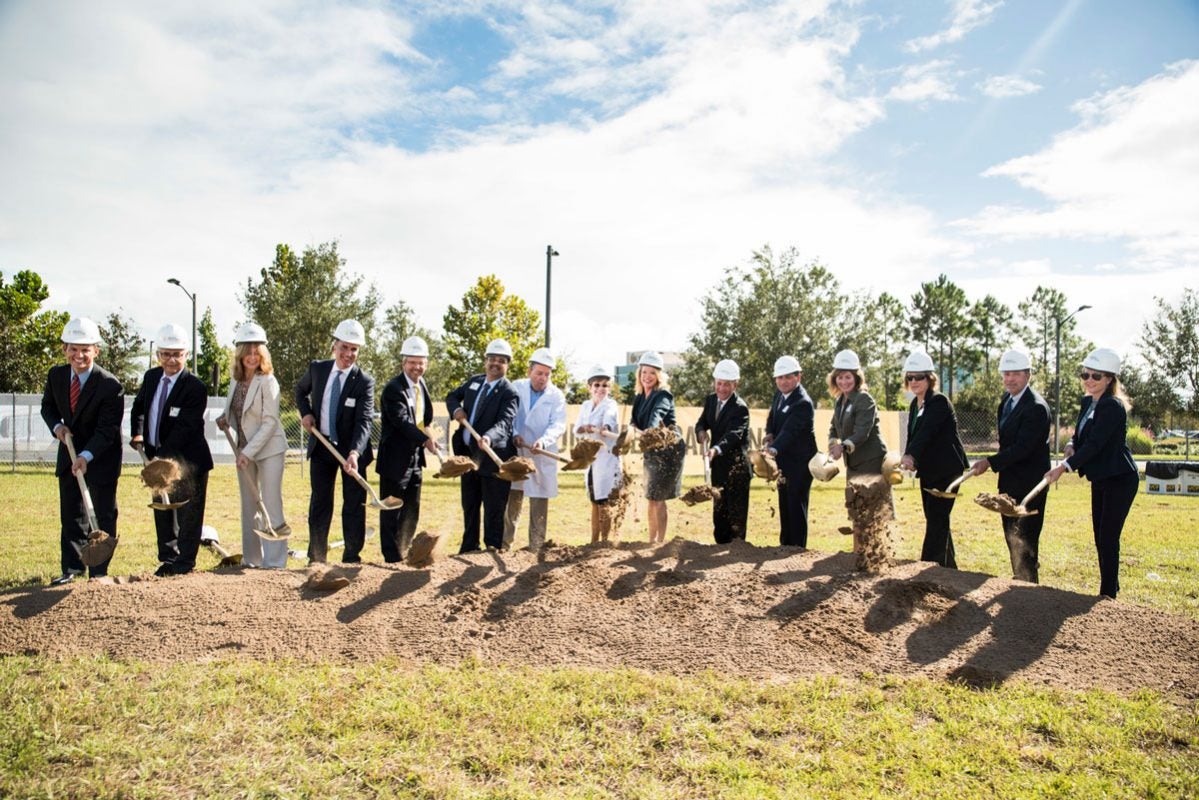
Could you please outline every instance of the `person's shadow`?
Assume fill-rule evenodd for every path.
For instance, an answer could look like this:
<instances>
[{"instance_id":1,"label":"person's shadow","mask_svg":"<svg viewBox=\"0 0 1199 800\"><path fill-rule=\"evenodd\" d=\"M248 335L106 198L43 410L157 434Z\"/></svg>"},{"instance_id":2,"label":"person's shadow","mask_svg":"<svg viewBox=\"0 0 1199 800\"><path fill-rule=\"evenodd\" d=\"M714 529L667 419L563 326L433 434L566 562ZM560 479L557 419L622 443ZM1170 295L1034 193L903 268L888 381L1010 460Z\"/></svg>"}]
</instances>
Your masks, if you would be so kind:
<instances>
[{"instance_id":1,"label":"person's shadow","mask_svg":"<svg viewBox=\"0 0 1199 800\"><path fill-rule=\"evenodd\" d=\"M54 591L59 587L35 587L19 589L4 593L0 602L13 607L13 615L20 619L27 619L36 616L49 610L66 598L70 593L70 587L62 587L62 590Z\"/></svg>"},{"instance_id":2,"label":"person's shadow","mask_svg":"<svg viewBox=\"0 0 1199 800\"><path fill-rule=\"evenodd\" d=\"M431 579L429 570L398 568L394 574L384 579L375 593L347 605L338 610L336 617L339 622L351 623L381 604L399 599L427 585Z\"/></svg>"}]
</instances>

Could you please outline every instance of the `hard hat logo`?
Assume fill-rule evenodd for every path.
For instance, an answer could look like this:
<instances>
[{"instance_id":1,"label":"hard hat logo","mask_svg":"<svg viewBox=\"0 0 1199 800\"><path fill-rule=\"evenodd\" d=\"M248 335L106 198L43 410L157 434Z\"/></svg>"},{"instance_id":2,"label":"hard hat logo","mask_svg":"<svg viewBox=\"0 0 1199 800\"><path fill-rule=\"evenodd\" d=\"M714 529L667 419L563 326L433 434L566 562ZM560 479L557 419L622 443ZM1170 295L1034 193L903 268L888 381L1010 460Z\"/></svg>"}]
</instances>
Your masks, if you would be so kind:
<instances>
[{"instance_id":1,"label":"hard hat logo","mask_svg":"<svg viewBox=\"0 0 1199 800\"><path fill-rule=\"evenodd\" d=\"M644 352L638 361L638 366L649 366L658 369L664 369L664 360L658 352L652 350Z\"/></svg>"},{"instance_id":2,"label":"hard hat logo","mask_svg":"<svg viewBox=\"0 0 1199 800\"><path fill-rule=\"evenodd\" d=\"M801 366L798 360L793 356L785 355L779 357L774 364L773 375L776 378L802 372Z\"/></svg>"},{"instance_id":3,"label":"hard hat logo","mask_svg":"<svg viewBox=\"0 0 1199 800\"><path fill-rule=\"evenodd\" d=\"M98 325L89 318L82 317L70 319L62 331L61 340L64 344L77 344L82 345L99 344L101 340Z\"/></svg>"},{"instance_id":4,"label":"hard hat logo","mask_svg":"<svg viewBox=\"0 0 1199 800\"><path fill-rule=\"evenodd\" d=\"M357 320L347 319L339 323L333 333L333 338L340 341L359 346L364 346L366 343L366 335L363 327Z\"/></svg>"},{"instance_id":5,"label":"hard hat logo","mask_svg":"<svg viewBox=\"0 0 1199 800\"><path fill-rule=\"evenodd\" d=\"M903 371L908 372L931 372L935 371L935 366L933 361L929 355L921 351L913 351L906 359L903 366Z\"/></svg>"},{"instance_id":6,"label":"hard hat logo","mask_svg":"<svg viewBox=\"0 0 1199 800\"><path fill-rule=\"evenodd\" d=\"M268 342L265 330L258 324L251 322L241 324L235 334L234 344L252 343L259 344L267 344Z\"/></svg>"},{"instance_id":7,"label":"hard hat logo","mask_svg":"<svg viewBox=\"0 0 1199 800\"><path fill-rule=\"evenodd\" d=\"M860 360L857 354L851 350L842 350L835 355L833 363L833 369L838 370L861 370Z\"/></svg>"},{"instance_id":8,"label":"hard hat logo","mask_svg":"<svg viewBox=\"0 0 1199 800\"><path fill-rule=\"evenodd\" d=\"M1097 370L1119 376L1122 365L1120 356L1113 350L1106 348L1098 348L1089 353L1082 363L1083 367Z\"/></svg>"},{"instance_id":9,"label":"hard hat logo","mask_svg":"<svg viewBox=\"0 0 1199 800\"><path fill-rule=\"evenodd\" d=\"M171 323L160 328L155 338L156 350L187 350L189 346L189 337L187 333L181 326Z\"/></svg>"},{"instance_id":10,"label":"hard hat logo","mask_svg":"<svg viewBox=\"0 0 1199 800\"><path fill-rule=\"evenodd\" d=\"M408 357L429 357L429 349L427 344L424 339L418 336L413 336L405 339L401 346L401 356Z\"/></svg>"},{"instance_id":11,"label":"hard hat logo","mask_svg":"<svg viewBox=\"0 0 1199 800\"><path fill-rule=\"evenodd\" d=\"M551 351L547 348L540 348L535 351L530 358L530 363L543 365L553 369L555 366L555 359Z\"/></svg>"},{"instance_id":12,"label":"hard hat logo","mask_svg":"<svg viewBox=\"0 0 1199 800\"><path fill-rule=\"evenodd\" d=\"M1029 357L1026 353L1012 349L1003 353L999 362L999 372L1005 372L1014 371L1031 370L1031 365Z\"/></svg>"},{"instance_id":13,"label":"hard hat logo","mask_svg":"<svg viewBox=\"0 0 1199 800\"><path fill-rule=\"evenodd\" d=\"M513 356L513 352L511 347L507 341L503 339L493 339L487 346L485 356L502 356L511 360Z\"/></svg>"},{"instance_id":14,"label":"hard hat logo","mask_svg":"<svg viewBox=\"0 0 1199 800\"><path fill-rule=\"evenodd\" d=\"M717 363L713 371L712 377L716 380L735 381L740 381L740 372L739 367L736 362L730 359L724 359Z\"/></svg>"}]
</instances>

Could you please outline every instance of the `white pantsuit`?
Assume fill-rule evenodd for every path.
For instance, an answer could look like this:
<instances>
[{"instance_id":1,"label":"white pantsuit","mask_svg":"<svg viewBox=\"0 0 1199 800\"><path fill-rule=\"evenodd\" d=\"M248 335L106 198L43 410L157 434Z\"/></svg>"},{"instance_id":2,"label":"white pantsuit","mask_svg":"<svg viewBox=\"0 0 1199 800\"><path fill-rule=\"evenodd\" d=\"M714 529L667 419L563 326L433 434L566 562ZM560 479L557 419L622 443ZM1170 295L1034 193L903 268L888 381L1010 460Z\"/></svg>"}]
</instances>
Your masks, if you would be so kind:
<instances>
[{"instance_id":1,"label":"white pantsuit","mask_svg":"<svg viewBox=\"0 0 1199 800\"><path fill-rule=\"evenodd\" d=\"M253 532L260 523L254 518L259 508L248 486L256 485L270 518L269 523L273 529L284 524L282 481L287 444L279 413L279 387L274 375L255 374L247 388L240 420L233 418L230 409L237 383L231 384L224 415L231 428L236 430L239 424L246 442L241 451L251 462L245 469L239 469L239 485L241 508L243 563L253 567L283 568L287 565L288 541L264 541Z\"/></svg>"}]
</instances>

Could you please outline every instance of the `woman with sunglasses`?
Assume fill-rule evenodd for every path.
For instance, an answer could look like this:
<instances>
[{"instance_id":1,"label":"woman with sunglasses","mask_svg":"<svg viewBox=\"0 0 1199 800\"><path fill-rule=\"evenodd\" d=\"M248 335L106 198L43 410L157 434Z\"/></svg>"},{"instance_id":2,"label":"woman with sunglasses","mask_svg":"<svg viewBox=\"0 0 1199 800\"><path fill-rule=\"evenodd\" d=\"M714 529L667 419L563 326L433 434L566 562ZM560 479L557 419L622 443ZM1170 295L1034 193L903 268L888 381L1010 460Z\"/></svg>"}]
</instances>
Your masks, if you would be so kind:
<instances>
[{"instance_id":1,"label":"woman with sunglasses","mask_svg":"<svg viewBox=\"0 0 1199 800\"><path fill-rule=\"evenodd\" d=\"M585 488L591 504L591 542L608 541L612 531L611 496L621 487L622 471L620 456L613 449L614 441L604 441L604 446L597 454L595 460L585 473ZM583 403L578 415L575 432L601 439L603 432L614 433L619 431L619 411L616 401L610 396L612 375L605 366L597 365L591 368L587 381L590 399Z\"/></svg>"},{"instance_id":2,"label":"woman with sunglasses","mask_svg":"<svg viewBox=\"0 0 1199 800\"><path fill-rule=\"evenodd\" d=\"M937 378L933 361L926 353L915 351L910 354L904 364L905 384L913 396L908 415L908 443L900 463L902 468L919 473L921 489L944 489L965 471L969 465L958 432L954 410L947 396L936 391ZM920 559L951 568L957 567L950 525L950 517L955 502L954 498L938 498L922 490L921 497L926 523L926 530Z\"/></svg>"},{"instance_id":3,"label":"woman with sunglasses","mask_svg":"<svg viewBox=\"0 0 1199 800\"><path fill-rule=\"evenodd\" d=\"M1073 437L1064 449L1064 461L1044 476L1051 483L1056 482L1064 472L1070 471L1086 477L1091 483L1092 524L1100 569L1100 595L1115 598L1119 590L1118 571L1122 528L1139 487L1138 471L1126 443L1127 415L1130 404L1120 384L1121 359L1113 350L1100 348L1093 351L1084 359L1080 375L1086 394L1083 398Z\"/></svg>"}]
</instances>

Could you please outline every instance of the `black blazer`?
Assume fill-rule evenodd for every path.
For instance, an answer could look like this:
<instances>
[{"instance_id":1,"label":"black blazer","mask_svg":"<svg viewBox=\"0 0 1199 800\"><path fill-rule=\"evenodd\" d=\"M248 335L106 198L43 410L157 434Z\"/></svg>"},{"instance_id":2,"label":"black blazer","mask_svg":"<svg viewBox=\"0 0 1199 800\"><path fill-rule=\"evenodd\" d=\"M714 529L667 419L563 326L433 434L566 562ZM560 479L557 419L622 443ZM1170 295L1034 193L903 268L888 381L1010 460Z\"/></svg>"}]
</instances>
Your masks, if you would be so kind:
<instances>
[{"instance_id":1,"label":"black blazer","mask_svg":"<svg viewBox=\"0 0 1199 800\"><path fill-rule=\"evenodd\" d=\"M718 397L713 393L706 398L700 417L695 426L696 433L709 431L711 439L710 447L718 447L721 452L711 462L712 479L714 483L722 484L727 482L732 467L745 460L748 447L749 425L749 409L743 399L735 393L731 395L719 417L716 416Z\"/></svg>"},{"instance_id":2,"label":"black blazer","mask_svg":"<svg viewBox=\"0 0 1199 800\"><path fill-rule=\"evenodd\" d=\"M202 471L210 471L214 466L205 433L205 414L207 407L207 387L187 369L182 370L172 382L163 418L159 420L159 447L150 445L148 439L148 424L151 405L163 376L163 368L155 367L145 373L131 410L131 436L142 436L145 443L144 453L149 457L161 457L181 460Z\"/></svg>"},{"instance_id":3,"label":"black blazer","mask_svg":"<svg viewBox=\"0 0 1199 800\"><path fill-rule=\"evenodd\" d=\"M1076 423L1076 432L1070 443L1074 446L1075 452L1066 462L1070 469L1094 481L1129 473L1137 474L1138 470L1126 443L1127 427L1127 413L1123 405L1114 396L1106 395L1099 399L1094 415L1080 432L1077 426L1087 414L1093 402L1090 396L1082 397L1080 413Z\"/></svg>"},{"instance_id":4,"label":"black blazer","mask_svg":"<svg viewBox=\"0 0 1199 800\"><path fill-rule=\"evenodd\" d=\"M340 395L337 409L332 411L333 426L336 432L336 449L344 458L352 451L359 452L358 463L360 471L373 460L373 452L370 435L373 423L374 379L355 364L348 371ZM295 388L295 402L301 416L313 415L318 429L326 385L333 370L334 360L313 361ZM310 459L318 448L324 453L324 447L310 434L307 445L307 454Z\"/></svg>"},{"instance_id":5,"label":"black blazer","mask_svg":"<svg viewBox=\"0 0 1199 800\"><path fill-rule=\"evenodd\" d=\"M911 455L915 461L921 481L935 482L958 477L969 465L958 431L955 412L950 401L944 394L933 391L926 398L923 413L917 418L917 400L913 399L909 409L909 437L905 455ZM913 419L915 426L912 430Z\"/></svg>"},{"instance_id":6,"label":"black blazer","mask_svg":"<svg viewBox=\"0 0 1199 800\"><path fill-rule=\"evenodd\" d=\"M1050 410L1045 400L1029 386L1007 418L1000 424L1007 395L1000 401L996 414L999 444L999 451L988 459L990 467L998 473L999 491L1019 499L1032 489L1050 469L1049 442Z\"/></svg>"},{"instance_id":7,"label":"black blazer","mask_svg":"<svg viewBox=\"0 0 1199 800\"><path fill-rule=\"evenodd\" d=\"M412 387L409 379L402 373L388 382L383 391L381 401L382 429L377 460L375 469L378 474L398 482L402 488L406 488L410 480L426 464L424 444L428 437L418 426L418 421L414 416L415 410L409 399L408 391ZM423 408L421 423L427 428L432 422L434 414L427 386L422 378L417 389L421 393Z\"/></svg>"},{"instance_id":8,"label":"black blazer","mask_svg":"<svg viewBox=\"0 0 1199 800\"><path fill-rule=\"evenodd\" d=\"M516 456L516 447L512 440L513 428L519 405L519 396L508 378L501 378L496 383L471 423L480 436L485 436L489 438L491 448L502 461ZM457 409L462 409L470 420L476 399L486 382L486 375L480 374L469 378L446 396L447 411L452 419ZM496 464L478 447L477 440L472 436L469 445L462 439L466 428L460 424L452 437L451 443L454 454L471 456L479 465L479 472L484 475L493 475L497 470Z\"/></svg>"},{"instance_id":9,"label":"black blazer","mask_svg":"<svg viewBox=\"0 0 1199 800\"><path fill-rule=\"evenodd\" d=\"M814 430L814 404L802 385L798 386L784 402L781 392L776 390L767 420L765 432L773 436L771 447L777 452L776 462L787 480L813 480L807 465L809 461L817 452Z\"/></svg>"},{"instance_id":10,"label":"black blazer","mask_svg":"<svg viewBox=\"0 0 1199 800\"><path fill-rule=\"evenodd\" d=\"M631 424L636 428L642 431L661 426L672 427L676 425L675 405L672 393L665 389L656 389L647 396L638 392L634 397L631 413Z\"/></svg>"},{"instance_id":11,"label":"black blazer","mask_svg":"<svg viewBox=\"0 0 1199 800\"><path fill-rule=\"evenodd\" d=\"M41 404L41 416L51 430L61 422L71 430L77 454L86 450L94 456L87 469L88 482L103 484L115 482L119 478L121 467L121 440L120 429L124 412L123 390L119 380L95 364L87 382L82 386L75 413L71 414L69 399L72 368L69 364L54 366L49 370ZM56 476L70 475L71 462L65 444L59 443L56 463Z\"/></svg>"}]
</instances>

